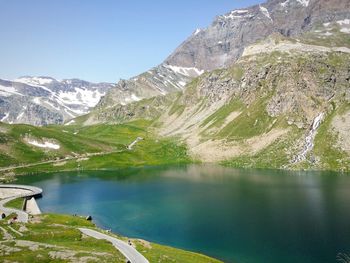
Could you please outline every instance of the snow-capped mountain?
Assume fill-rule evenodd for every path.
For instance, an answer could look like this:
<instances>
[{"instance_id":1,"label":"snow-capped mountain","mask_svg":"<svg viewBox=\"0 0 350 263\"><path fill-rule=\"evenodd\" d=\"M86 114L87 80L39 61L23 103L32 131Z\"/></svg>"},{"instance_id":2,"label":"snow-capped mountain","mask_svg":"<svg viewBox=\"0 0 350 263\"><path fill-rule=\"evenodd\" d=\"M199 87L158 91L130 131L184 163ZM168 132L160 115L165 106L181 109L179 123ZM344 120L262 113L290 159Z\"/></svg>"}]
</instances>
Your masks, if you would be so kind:
<instances>
[{"instance_id":1,"label":"snow-capped mountain","mask_svg":"<svg viewBox=\"0 0 350 263\"><path fill-rule=\"evenodd\" d=\"M180 90L195 77L206 71L227 67L239 59L243 53L245 48L265 38L274 33L278 33L288 37L297 36L309 31L317 26L334 21L346 21L349 17L349 0L270 0L265 3L233 11L216 17L212 24L206 28L195 30L191 36L186 40L160 65L136 77L121 81L112 89L105 96L98 105L98 109L112 107L118 104L125 104L138 100Z\"/></svg>"},{"instance_id":2,"label":"snow-capped mountain","mask_svg":"<svg viewBox=\"0 0 350 263\"><path fill-rule=\"evenodd\" d=\"M123 105L146 98L162 95L164 95L171 92L182 91L186 84L195 77L199 76L204 72L193 67L189 68L169 65L167 64L162 64L153 68L148 71L128 80L122 80L117 83L116 87L109 90L104 98L103 97L97 107L111 107L119 104Z\"/></svg>"},{"instance_id":3,"label":"snow-capped mountain","mask_svg":"<svg viewBox=\"0 0 350 263\"><path fill-rule=\"evenodd\" d=\"M110 88L114 87L114 84L106 83L92 83L77 79L68 79L60 81L50 77L23 77L10 81L0 79L0 121L10 123L23 123L35 125L62 124L68 120L87 113L94 107Z\"/></svg>"}]
</instances>

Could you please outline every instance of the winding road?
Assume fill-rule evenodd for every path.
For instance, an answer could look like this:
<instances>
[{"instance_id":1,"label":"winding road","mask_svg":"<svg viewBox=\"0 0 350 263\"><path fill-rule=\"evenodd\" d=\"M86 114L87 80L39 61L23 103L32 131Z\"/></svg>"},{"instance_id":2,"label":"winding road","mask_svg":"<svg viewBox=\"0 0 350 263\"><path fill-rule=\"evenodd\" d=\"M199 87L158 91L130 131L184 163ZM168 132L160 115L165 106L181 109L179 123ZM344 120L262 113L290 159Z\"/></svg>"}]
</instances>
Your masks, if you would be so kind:
<instances>
[{"instance_id":1,"label":"winding road","mask_svg":"<svg viewBox=\"0 0 350 263\"><path fill-rule=\"evenodd\" d=\"M85 228L79 228L80 231L84 234L97 239L103 239L108 241L112 243L114 247L115 247L132 263L149 263L149 261L133 247L125 242L116 238L110 236L99 232L97 231Z\"/></svg>"},{"instance_id":2,"label":"winding road","mask_svg":"<svg viewBox=\"0 0 350 263\"><path fill-rule=\"evenodd\" d=\"M18 194L11 195L0 200L0 211L5 214L8 215L12 213L18 214L17 215L17 221L20 222L27 223L29 218L28 214L24 211L12 208L10 208L4 207L5 204L15 199L19 198L30 197L34 197L42 194L42 189L37 187L21 185L0 184L0 191L3 190L7 190L9 189L14 190L18 190Z\"/></svg>"}]
</instances>

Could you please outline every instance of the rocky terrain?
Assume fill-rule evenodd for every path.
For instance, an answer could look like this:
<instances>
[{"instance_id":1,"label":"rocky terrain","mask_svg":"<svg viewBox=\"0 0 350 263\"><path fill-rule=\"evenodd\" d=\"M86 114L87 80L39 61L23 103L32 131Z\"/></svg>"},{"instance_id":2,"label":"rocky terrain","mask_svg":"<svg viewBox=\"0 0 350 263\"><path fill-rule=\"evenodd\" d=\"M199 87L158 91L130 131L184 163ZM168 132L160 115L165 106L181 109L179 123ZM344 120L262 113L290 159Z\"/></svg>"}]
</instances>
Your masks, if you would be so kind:
<instances>
[{"instance_id":1,"label":"rocky terrain","mask_svg":"<svg viewBox=\"0 0 350 263\"><path fill-rule=\"evenodd\" d=\"M146 98L162 95L182 90L189 81L203 73L204 72L192 67L193 68L180 67L163 64L153 68L148 71L128 80L122 80L117 84L115 88L110 89L109 91L99 104L98 107L107 108L117 105L123 105Z\"/></svg>"},{"instance_id":2,"label":"rocky terrain","mask_svg":"<svg viewBox=\"0 0 350 263\"><path fill-rule=\"evenodd\" d=\"M102 96L115 85L107 83L100 83L96 84L76 79L72 79L59 81L55 79L47 77L22 77L12 81L0 80L0 121L10 123L23 123L35 125L62 124L68 120L87 113L97 104Z\"/></svg>"},{"instance_id":3,"label":"rocky terrain","mask_svg":"<svg viewBox=\"0 0 350 263\"><path fill-rule=\"evenodd\" d=\"M184 91L135 102L125 106L116 105L106 110L98 107L85 117L82 123L119 123L137 119L147 119L154 122L154 128L159 135L179 138L188 145L191 156L196 159L207 162L223 162L236 166L288 168L349 169L350 162L348 146L349 142L345 135L348 125L346 121L350 107L350 59L349 36L350 20L345 19L324 23L297 37L286 37L278 33L272 34L267 38L245 48L240 58L231 66L205 73L188 84Z\"/></svg>"},{"instance_id":4,"label":"rocky terrain","mask_svg":"<svg viewBox=\"0 0 350 263\"><path fill-rule=\"evenodd\" d=\"M348 0L270 0L263 4L253 6L239 10L234 10L224 15L219 15L208 28L202 29L198 29L179 47L168 57L165 63L178 66L187 67L195 67L202 70L212 70L223 67L229 66L234 62L242 55L244 48L264 38L273 33L279 33L285 36L296 36L302 33L310 30L316 26L321 24L344 19L349 17L349 11L350 5Z\"/></svg>"},{"instance_id":5,"label":"rocky terrain","mask_svg":"<svg viewBox=\"0 0 350 263\"><path fill-rule=\"evenodd\" d=\"M297 36L326 23L330 25L332 21L342 21L349 17L349 3L345 0L328 1L324 0L271 0L266 3L238 10L234 10L224 15L218 16L210 26L204 29L198 29L183 43L160 65L134 78L120 81L115 88L110 90L102 100L98 107L110 107L119 104L123 105L138 100L181 90L190 80L206 71L227 67L240 58L245 48L274 33L278 33L284 36ZM326 30L326 34L331 33Z\"/></svg>"}]
</instances>

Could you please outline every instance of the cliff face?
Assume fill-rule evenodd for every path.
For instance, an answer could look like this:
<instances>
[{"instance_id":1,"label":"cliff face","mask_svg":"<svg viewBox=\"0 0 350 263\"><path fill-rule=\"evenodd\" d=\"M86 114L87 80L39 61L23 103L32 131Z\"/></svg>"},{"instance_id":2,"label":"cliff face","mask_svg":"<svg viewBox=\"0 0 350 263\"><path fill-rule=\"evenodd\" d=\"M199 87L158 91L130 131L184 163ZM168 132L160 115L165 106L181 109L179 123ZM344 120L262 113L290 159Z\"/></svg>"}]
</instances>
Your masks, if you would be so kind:
<instances>
[{"instance_id":1,"label":"cliff face","mask_svg":"<svg viewBox=\"0 0 350 263\"><path fill-rule=\"evenodd\" d=\"M230 65L240 57L245 47L265 38L272 33L279 33L285 36L296 36L311 29L317 25L328 22L350 18L349 9L349 1L345 0L338 0L334 1L324 0L271 0L264 4L254 6L239 10L234 10L224 15L218 16L208 28L198 30L170 55L164 63L174 65L179 65L185 67L196 67L203 70L212 70Z\"/></svg>"}]
</instances>

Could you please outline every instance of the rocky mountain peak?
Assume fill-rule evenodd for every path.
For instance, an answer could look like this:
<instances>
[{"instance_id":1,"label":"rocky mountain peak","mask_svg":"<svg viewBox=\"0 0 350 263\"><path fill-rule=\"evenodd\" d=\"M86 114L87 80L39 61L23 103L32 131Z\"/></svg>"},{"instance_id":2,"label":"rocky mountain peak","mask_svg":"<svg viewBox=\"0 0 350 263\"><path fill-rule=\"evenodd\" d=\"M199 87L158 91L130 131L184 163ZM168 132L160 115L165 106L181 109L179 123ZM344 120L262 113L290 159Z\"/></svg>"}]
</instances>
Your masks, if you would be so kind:
<instances>
[{"instance_id":1,"label":"rocky mountain peak","mask_svg":"<svg viewBox=\"0 0 350 263\"><path fill-rule=\"evenodd\" d=\"M265 38L274 32L278 32L286 36L296 36L311 29L316 25L323 22L339 20L349 17L349 1L345 0L269 0L268 2L258 5L231 11L223 15L217 16L211 25L205 29L197 30L185 41L166 59L166 63L176 66L191 67L195 67L202 70L211 70L229 66L240 57L245 47Z\"/></svg>"}]
</instances>

